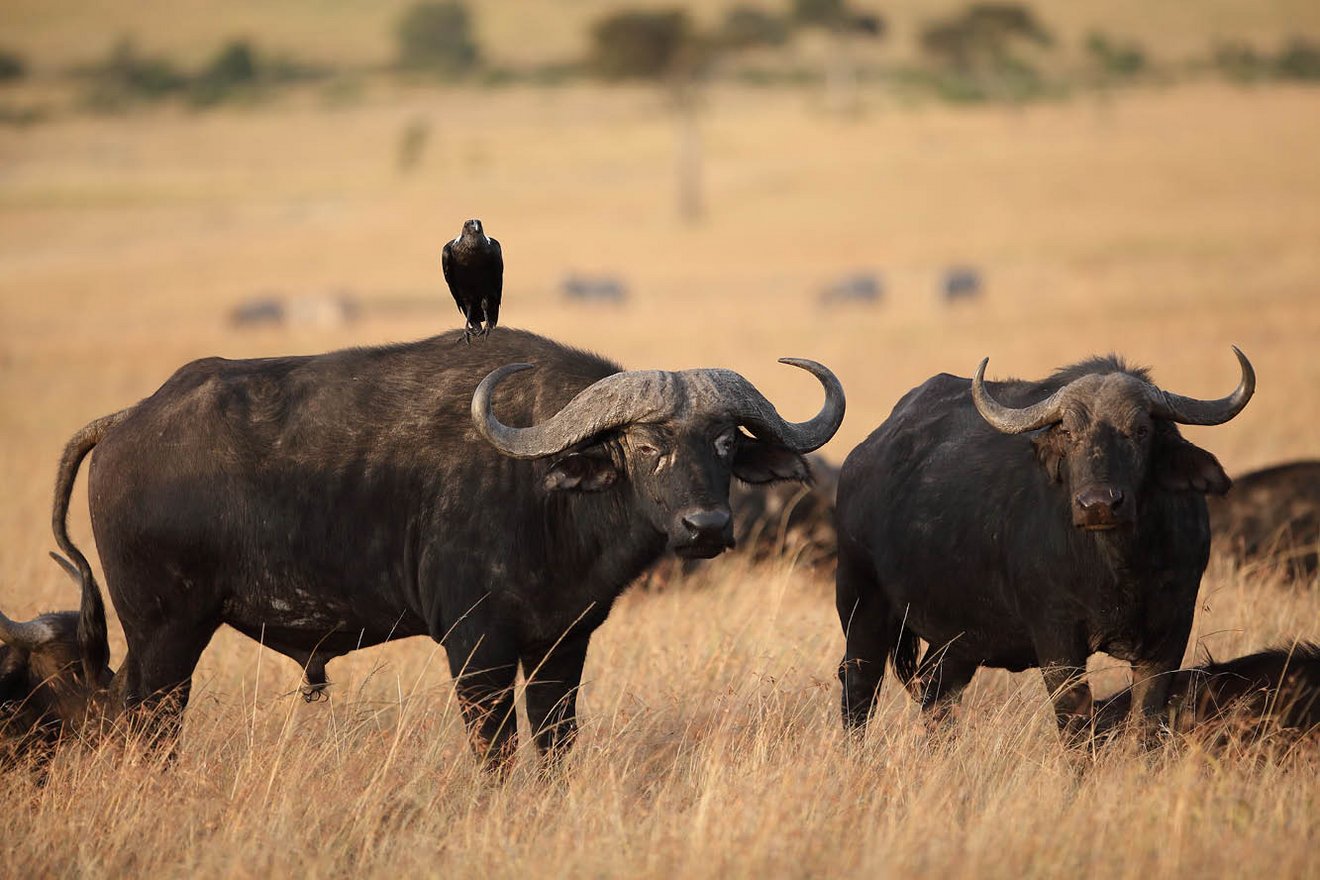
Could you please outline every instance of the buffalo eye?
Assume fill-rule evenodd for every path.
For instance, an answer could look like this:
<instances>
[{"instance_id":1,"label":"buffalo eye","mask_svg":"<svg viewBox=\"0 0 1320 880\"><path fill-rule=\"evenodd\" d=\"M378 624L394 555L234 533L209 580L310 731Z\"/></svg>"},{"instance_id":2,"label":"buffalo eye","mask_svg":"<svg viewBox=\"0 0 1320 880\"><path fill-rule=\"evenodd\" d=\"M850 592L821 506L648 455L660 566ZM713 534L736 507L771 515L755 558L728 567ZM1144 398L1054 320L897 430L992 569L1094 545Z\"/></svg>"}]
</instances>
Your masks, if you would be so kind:
<instances>
[{"instance_id":1,"label":"buffalo eye","mask_svg":"<svg viewBox=\"0 0 1320 880\"><path fill-rule=\"evenodd\" d=\"M659 451L658 448L653 445L646 443L639 443L636 447L637 452L641 455L648 457L658 455Z\"/></svg>"},{"instance_id":2,"label":"buffalo eye","mask_svg":"<svg viewBox=\"0 0 1320 880\"><path fill-rule=\"evenodd\" d=\"M732 429L722 433L716 437L713 443L716 452L719 457L723 459L729 458L735 450L737 438L737 431Z\"/></svg>"},{"instance_id":3,"label":"buffalo eye","mask_svg":"<svg viewBox=\"0 0 1320 880\"><path fill-rule=\"evenodd\" d=\"M1146 425L1139 425L1132 431L1132 436L1136 439L1141 440L1146 438L1149 434L1150 428Z\"/></svg>"}]
</instances>

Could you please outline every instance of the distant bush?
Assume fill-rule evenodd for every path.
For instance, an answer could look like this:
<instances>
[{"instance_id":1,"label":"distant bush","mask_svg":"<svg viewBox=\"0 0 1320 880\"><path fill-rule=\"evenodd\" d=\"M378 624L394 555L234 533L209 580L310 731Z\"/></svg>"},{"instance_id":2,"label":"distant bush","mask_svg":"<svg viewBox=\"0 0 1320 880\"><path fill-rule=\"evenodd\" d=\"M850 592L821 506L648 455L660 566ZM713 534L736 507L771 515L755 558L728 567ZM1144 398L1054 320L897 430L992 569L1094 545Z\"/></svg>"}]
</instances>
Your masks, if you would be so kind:
<instances>
[{"instance_id":1,"label":"distant bush","mask_svg":"<svg viewBox=\"0 0 1320 880\"><path fill-rule=\"evenodd\" d=\"M189 80L186 74L165 57L140 55L131 38L124 37L115 44L104 59L82 70L83 74L89 78L89 86L84 97L84 103L92 109L100 111L119 111L133 103L157 101L181 92L187 87Z\"/></svg>"},{"instance_id":2,"label":"distant bush","mask_svg":"<svg viewBox=\"0 0 1320 880\"><path fill-rule=\"evenodd\" d=\"M836 26L844 22L848 17L846 0L793 0L791 16L796 22L802 25Z\"/></svg>"},{"instance_id":3,"label":"distant bush","mask_svg":"<svg viewBox=\"0 0 1320 880\"><path fill-rule=\"evenodd\" d=\"M256 54L248 41L234 40L222 47L212 59L192 81L189 98L196 105L207 106L231 99L239 92L251 92L258 82L258 64Z\"/></svg>"},{"instance_id":4,"label":"distant bush","mask_svg":"<svg viewBox=\"0 0 1320 880\"><path fill-rule=\"evenodd\" d=\"M1301 38L1297 38L1292 41L1276 56L1274 65L1276 74L1282 78L1304 80L1320 80L1320 46Z\"/></svg>"},{"instance_id":5,"label":"distant bush","mask_svg":"<svg viewBox=\"0 0 1320 880\"><path fill-rule=\"evenodd\" d=\"M0 48L0 82L16 80L23 77L26 73L26 64L21 56L10 50Z\"/></svg>"},{"instance_id":6,"label":"distant bush","mask_svg":"<svg viewBox=\"0 0 1320 880\"><path fill-rule=\"evenodd\" d=\"M1213 54L1213 65L1226 77L1236 82L1249 83L1270 79L1301 80L1320 80L1320 47L1303 38L1294 38L1274 55L1269 55L1244 42L1235 42L1218 45Z\"/></svg>"},{"instance_id":7,"label":"distant bush","mask_svg":"<svg viewBox=\"0 0 1320 880\"><path fill-rule=\"evenodd\" d=\"M783 18L770 13L758 7L740 5L729 8L717 36L717 42L723 47L733 50L784 45L790 37L789 23Z\"/></svg>"},{"instance_id":8,"label":"distant bush","mask_svg":"<svg viewBox=\"0 0 1320 880\"><path fill-rule=\"evenodd\" d=\"M1052 44L1052 36L1028 7L1014 3L978 3L969 7L957 16L930 24L922 32L920 40L923 49L931 59L942 65L965 71L986 70L1016 66L1012 54L1015 44L1026 42L1047 46Z\"/></svg>"},{"instance_id":9,"label":"distant bush","mask_svg":"<svg viewBox=\"0 0 1320 880\"><path fill-rule=\"evenodd\" d=\"M43 121L50 113L44 105L18 105L0 101L0 125L6 126L23 127Z\"/></svg>"},{"instance_id":10,"label":"distant bush","mask_svg":"<svg viewBox=\"0 0 1320 880\"><path fill-rule=\"evenodd\" d=\"M449 76L462 74L476 67L480 60L480 52L473 34L470 15L466 4L454 0L443 2L423 2L415 4L404 13L396 28L399 65L404 68L431 72Z\"/></svg>"},{"instance_id":11,"label":"distant bush","mask_svg":"<svg viewBox=\"0 0 1320 880\"><path fill-rule=\"evenodd\" d=\"M195 106L209 106L228 101L255 98L271 87L299 81L329 77L330 71L284 58L261 53L247 40L235 39L222 46L205 66L189 81L188 98Z\"/></svg>"},{"instance_id":12,"label":"distant bush","mask_svg":"<svg viewBox=\"0 0 1320 880\"><path fill-rule=\"evenodd\" d=\"M599 20L592 27L589 67L596 74L608 79L656 79L672 73L682 64L689 61L696 49L696 37L686 11L676 9L656 11L627 10L610 14Z\"/></svg>"},{"instance_id":13,"label":"distant bush","mask_svg":"<svg viewBox=\"0 0 1320 880\"><path fill-rule=\"evenodd\" d=\"M1053 37L1028 7L1014 3L979 3L968 7L958 15L928 24L921 33L920 45L934 68L933 80L937 91L944 98L955 101L978 101L996 98L1018 101L1040 96L1052 91L1041 74L1017 53L1023 44L1048 46L1053 44Z\"/></svg>"},{"instance_id":14,"label":"distant bush","mask_svg":"<svg viewBox=\"0 0 1320 880\"><path fill-rule=\"evenodd\" d=\"M1145 53L1135 41L1122 42L1098 31L1092 31L1087 38L1085 44L1088 55L1099 70L1107 76L1123 78L1134 76L1144 71L1147 65Z\"/></svg>"}]
</instances>

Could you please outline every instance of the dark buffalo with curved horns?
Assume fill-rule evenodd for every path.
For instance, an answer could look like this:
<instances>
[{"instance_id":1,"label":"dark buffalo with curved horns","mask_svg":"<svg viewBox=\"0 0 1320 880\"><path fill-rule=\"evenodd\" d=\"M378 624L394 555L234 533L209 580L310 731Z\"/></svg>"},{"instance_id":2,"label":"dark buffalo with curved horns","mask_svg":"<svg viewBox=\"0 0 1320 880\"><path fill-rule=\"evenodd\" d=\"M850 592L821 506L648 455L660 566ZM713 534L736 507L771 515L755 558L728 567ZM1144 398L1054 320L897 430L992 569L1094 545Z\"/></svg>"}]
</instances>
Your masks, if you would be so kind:
<instances>
[{"instance_id":1,"label":"dark buffalo with curved horns","mask_svg":"<svg viewBox=\"0 0 1320 880\"><path fill-rule=\"evenodd\" d=\"M34 754L43 758L67 730L79 731L103 710L99 701L113 674L102 658L108 653L103 642L88 649L87 639L104 633L104 618L98 592L94 608L88 608L92 630L85 628L81 611L49 612L28 621L15 621L0 612L0 767L21 755ZM50 554L76 580L80 580L79 571L60 555ZM101 630L95 628L96 614L100 614Z\"/></svg>"},{"instance_id":2,"label":"dark buffalo with curved horns","mask_svg":"<svg viewBox=\"0 0 1320 880\"><path fill-rule=\"evenodd\" d=\"M129 649L111 687L116 706L153 706L170 727L186 702L193 668L217 627L225 623L304 665L312 695L325 685L325 662L354 649L408 636L427 635L444 644L475 749L498 765L514 747L513 684L520 663L527 676L527 711L542 752L566 746L575 731L574 706L589 638L624 587L668 547L681 555L710 558L728 547L733 533L728 497L731 476L754 482L807 476L802 454L825 444L843 420L842 386L828 369L811 361L784 359L816 376L827 392L820 414L802 423L786 422L746 378L724 369L624 372L613 362L522 331L508 330L479 347L457 346L461 332L405 344L301 357L197 361L182 368L149 399L88 426L71 440L61 467L55 511L57 537L99 599L91 571L63 529L78 463L94 449L88 481L92 522L109 589Z\"/></svg>"},{"instance_id":3,"label":"dark buffalo with curved horns","mask_svg":"<svg viewBox=\"0 0 1320 880\"><path fill-rule=\"evenodd\" d=\"M1213 456L1181 438L1176 424L1215 425L1236 417L1252 396L1256 378L1240 350L1241 382L1228 398L1204 401L1168 393L1114 356L1091 359L1060 370L1044 381L985 382L985 360L972 380L942 373L903 396L887 420L849 455L842 468L838 498L839 554L835 597L848 644L841 668L843 717L850 726L866 724L888 659L925 706L942 716L981 665L1014 670L1040 666L1061 726L1076 730L1092 708L1089 688L1081 678L1089 654L1101 650L1134 664L1135 702L1152 714L1164 707L1167 675L1183 658L1210 541L1204 492L1225 492L1230 482ZM918 664L918 638L931 646Z\"/></svg>"}]
</instances>

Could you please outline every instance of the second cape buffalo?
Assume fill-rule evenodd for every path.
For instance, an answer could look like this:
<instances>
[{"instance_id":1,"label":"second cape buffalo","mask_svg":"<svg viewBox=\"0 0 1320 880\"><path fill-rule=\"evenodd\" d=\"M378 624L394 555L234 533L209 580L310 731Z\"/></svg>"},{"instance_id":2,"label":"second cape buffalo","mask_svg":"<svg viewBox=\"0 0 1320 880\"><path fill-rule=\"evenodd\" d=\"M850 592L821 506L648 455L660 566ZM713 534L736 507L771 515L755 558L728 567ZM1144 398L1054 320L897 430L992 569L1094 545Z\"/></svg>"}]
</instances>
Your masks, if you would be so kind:
<instances>
[{"instance_id":1,"label":"second cape buffalo","mask_svg":"<svg viewBox=\"0 0 1320 880\"><path fill-rule=\"evenodd\" d=\"M731 477L753 482L806 477L802 454L823 445L837 431L846 408L842 388L830 370L812 361L783 359L817 377L827 395L820 413L803 423L786 422L748 380L731 370L625 371L609 360L521 331L507 330L480 346L464 347L460 331L413 343L301 357L197 361L181 368L156 393L130 408L91 423L70 441L61 464L54 515L57 540L90 584L91 570L64 530L69 497L79 463L91 452L89 489L92 524L109 592L126 634L127 654L111 685L111 701L120 707L153 706L171 726L187 699L192 670L216 629L224 623L305 666L311 688L324 687L326 661L355 649L407 636L429 636L444 645L474 748L493 765L502 764L516 744L513 687L520 663L528 680L526 702L537 745L544 754L567 745L575 731L574 708L589 639L623 589L667 548L689 557L715 557L732 542L733 528L728 498Z\"/></svg>"},{"instance_id":2,"label":"second cape buffalo","mask_svg":"<svg viewBox=\"0 0 1320 880\"><path fill-rule=\"evenodd\" d=\"M1245 356L1235 349L1242 374L1237 390L1221 400L1197 400L1157 388L1146 370L1129 367L1115 356L1093 358L1062 369L1043 381L984 382L985 360L972 380L939 374L902 397L887 420L849 455L842 468L838 495L839 555L836 583L837 608L847 639L841 670L843 720L861 727L869 718L887 658L927 709L943 715L981 665L1016 671L1040 666L1061 728L1079 729L1092 708L1089 688L1081 678L1089 655L1100 650L1133 664L1134 702L1152 715L1164 707L1169 671L1177 669L1185 651L1210 542L1205 492L1226 492L1230 482L1214 456L1180 437L1177 424L1216 425L1236 417L1254 393L1255 375ZM918 638L930 645L918 664Z\"/></svg>"}]
</instances>

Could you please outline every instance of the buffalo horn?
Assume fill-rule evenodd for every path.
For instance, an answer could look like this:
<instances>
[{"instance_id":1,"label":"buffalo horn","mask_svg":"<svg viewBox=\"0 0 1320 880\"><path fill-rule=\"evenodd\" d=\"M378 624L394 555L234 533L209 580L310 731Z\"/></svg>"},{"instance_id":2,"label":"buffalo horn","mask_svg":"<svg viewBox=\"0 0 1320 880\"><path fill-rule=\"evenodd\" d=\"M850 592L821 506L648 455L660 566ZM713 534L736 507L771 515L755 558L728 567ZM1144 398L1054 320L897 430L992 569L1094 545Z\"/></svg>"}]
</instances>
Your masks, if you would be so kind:
<instances>
[{"instance_id":1,"label":"buffalo horn","mask_svg":"<svg viewBox=\"0 0 1320 880\"><path fill-rule=\"evenodd\" d=\"M1232 346L1240 365L1241 375L1237 388L1228 396L1214 400L1205 400L1182 396L1153 387L1151 393L1152 403L1151 412L1153 416L1188 425L1217 425L1231 420L1243 409L1254 394L1255 386L1255 372L1248 359L1237 346Z\"/></svg>"},{"instance_id":2,"label":"buffalo horn","mask_svg":"<svg viewBox=\"0 0 1320 880\"><path fill-rule=\"evenodd\" d=\"M1019 434L1058 422L1061 416L1059 405L1064 388L1044 400L1023 408L1008 407L995 400L984 385L984 373L989 361L988 357L982 360L972 381L972 396L976 408L985 421L1002 433Z\"/></svg>"}]
</instances>

